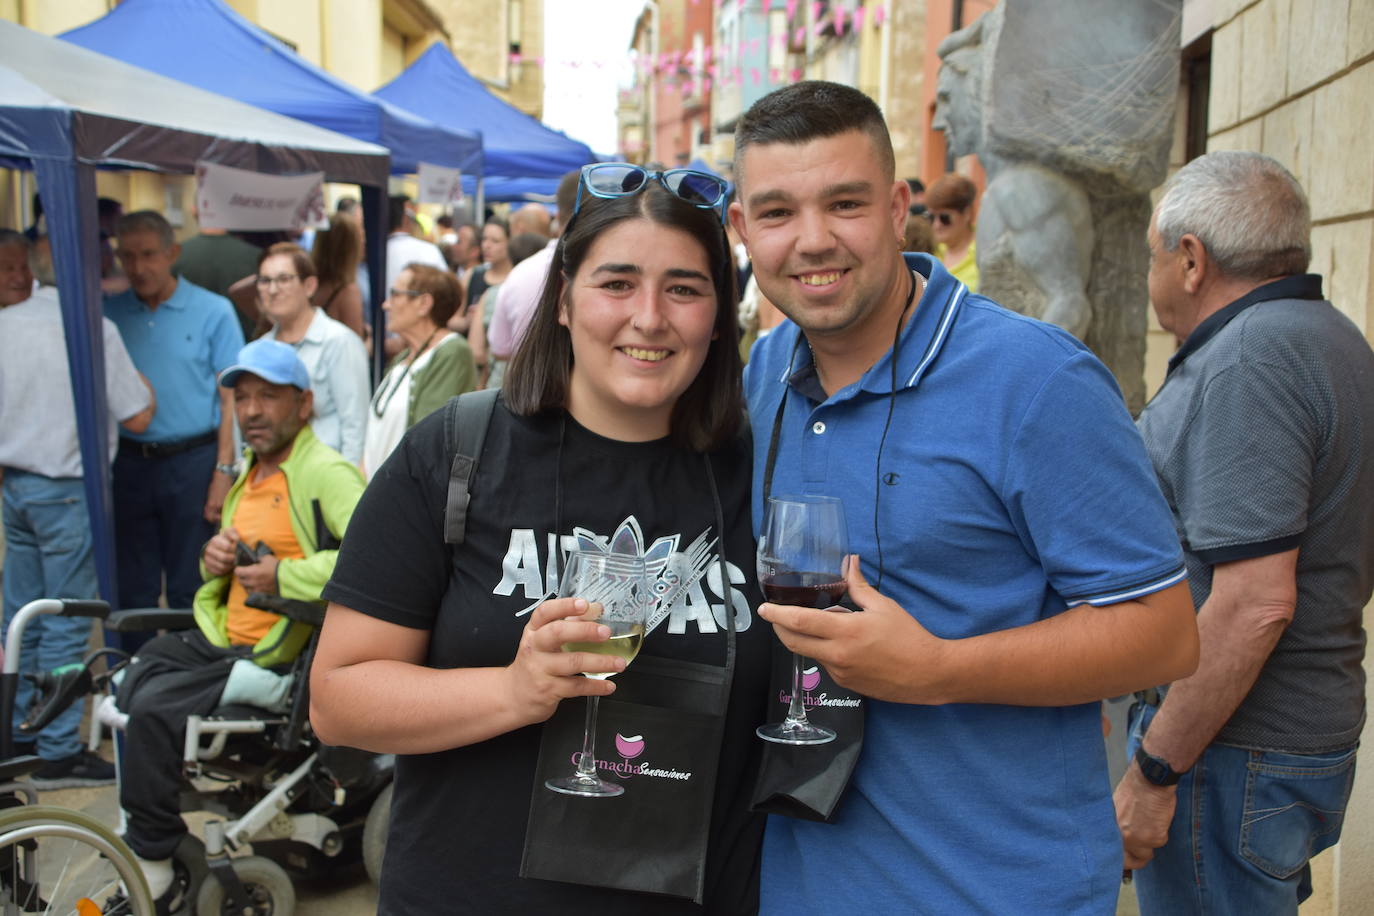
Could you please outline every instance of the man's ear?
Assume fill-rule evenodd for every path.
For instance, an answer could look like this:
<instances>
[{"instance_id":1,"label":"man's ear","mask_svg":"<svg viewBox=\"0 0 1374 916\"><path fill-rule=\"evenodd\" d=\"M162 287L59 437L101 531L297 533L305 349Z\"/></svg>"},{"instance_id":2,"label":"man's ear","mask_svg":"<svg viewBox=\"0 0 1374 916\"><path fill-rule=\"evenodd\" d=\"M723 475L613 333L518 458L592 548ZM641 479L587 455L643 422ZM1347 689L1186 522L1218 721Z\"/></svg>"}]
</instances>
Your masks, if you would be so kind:
<instances>
[{"instance_id":1,"label":"man's ear","mask_svg":"<svg viewBox=\"0 0 1374 916\"><path fill-rule=\"evenodd\" d=\"M1196 294L1203 286L1213 271L1210 256L1202 242L1196 235L1189 233L1182 236L1178 246L1179 268L1182 274L1181 279L1184 290L1190 294Z\"/></svg>"},{"instance_id":2,"label":"man's ear","mask_svg":"<svg viewBox=\"0 0 1374 916\"><path fill-rule=\"evenodd\" d=\"M729 205L727 212L730 224L738 235L742 243L748 246L748 234L746 229L743 206L736 200Z\"/></svg>"},{"instance_id":3,"label":"man's ear","mask_svg":"<svg viewBox=\"0 0 1374 916\"><path fill-rule=\"evenodd\" d=\"M891 212L895 236L899 240L899 244L904 241L906 233L906 224L909 208L911 191L909 185L903 180L895 180L892 187Z\"/></svg>"},{"instance_id":4,"label":"man's ear","mask_svg":"<svg viewBox=\"0 0 1374 916\"><path fill-rule=\"evenodd\" d=\"M313 415L313 390L305 390L301 392L300 416L303 421L308 421Z\"/></svg>"}]
</instances>

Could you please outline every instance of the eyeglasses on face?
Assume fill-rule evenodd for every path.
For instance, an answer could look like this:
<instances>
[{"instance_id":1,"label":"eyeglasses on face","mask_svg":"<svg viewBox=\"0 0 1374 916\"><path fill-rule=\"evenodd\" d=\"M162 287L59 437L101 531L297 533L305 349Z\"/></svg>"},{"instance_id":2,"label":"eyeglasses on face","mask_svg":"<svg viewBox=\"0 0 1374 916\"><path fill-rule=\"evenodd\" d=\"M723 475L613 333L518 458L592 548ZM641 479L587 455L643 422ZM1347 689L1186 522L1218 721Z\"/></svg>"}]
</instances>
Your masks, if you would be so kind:
<instances>
[{"instance_id":1,"label":"eyeglasses on face","mask_svg":"<svg viewBox=\"0 0 1374 916\"><path fill-rule=\"evenodd\" d=\"M934 211L930 214L933 221L944 227L948 227L952 225L954 218L954 213L946 211Z\"/></svg>"},{"instance_id":2,"label":"eyeglasses on face","mask_svg":"<svg viewBox=\"0 0 1374 916\"><path fill-rule=\"evenodd\" d=\"M268 289L275 285L279 287L285 287L298 278L298 275L286 274L283 274L272 277L262 276L256 276L256 284L259 288Z\"/></svg>"},{"instance_id":3,"label":"eyeglasses on face","mask_svg":"<svg viewBox=\"0 0 1374 916\"><path fill-rule=\"evenodd\" d=\"M394 288L390 288L388 291L390 299L402 296L418 296L423 294L423 291L417 290L411 290Z\"/></svg>"},{"instance_id":4,"label":"eyeglasses on face","mask_svg":"<svg viewBox=\"0 0 1374 916\"><path fill-rule=\"evenodd\" d=\"M626 163L596 163L582 168L573 216L580 210L583 190L594 196L607 199L631 196L641 192L655 179L665 190L687 203L703 209L718 209L724 222L724 205L728 189L727 183L720 177L692 169L670 169L662 171L651 171L637 165Z\"/></svg>"}]
</instances>

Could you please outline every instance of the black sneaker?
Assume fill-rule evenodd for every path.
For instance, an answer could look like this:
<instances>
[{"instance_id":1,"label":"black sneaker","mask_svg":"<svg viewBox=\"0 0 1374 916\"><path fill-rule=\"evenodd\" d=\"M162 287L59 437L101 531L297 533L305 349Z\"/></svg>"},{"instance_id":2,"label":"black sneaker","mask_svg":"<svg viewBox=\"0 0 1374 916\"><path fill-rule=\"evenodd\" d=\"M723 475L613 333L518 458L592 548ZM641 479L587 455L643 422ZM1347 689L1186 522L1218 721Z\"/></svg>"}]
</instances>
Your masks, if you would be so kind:
<instances>
[{"instance_id":1,"label":"black sneaker","mask_svg":"<svg viewBox=\"0 0 1374 916\"><path fill-rule=\"evenodd\" d=\"M31 777L31 781L37 789L47 790L94 786L114 785L116 776L114 765L88 750L83 750L76 754L59 760L45 762Z\"/></svg>"}]
</instances>

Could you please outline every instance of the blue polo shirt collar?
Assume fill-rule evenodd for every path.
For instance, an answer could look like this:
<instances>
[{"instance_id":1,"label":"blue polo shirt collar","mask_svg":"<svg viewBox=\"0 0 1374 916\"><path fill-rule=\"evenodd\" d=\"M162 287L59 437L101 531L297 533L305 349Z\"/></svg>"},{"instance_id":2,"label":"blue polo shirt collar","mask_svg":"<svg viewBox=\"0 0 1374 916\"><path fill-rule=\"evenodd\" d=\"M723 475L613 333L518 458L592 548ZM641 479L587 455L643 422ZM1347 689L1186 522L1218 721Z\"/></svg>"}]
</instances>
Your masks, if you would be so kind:
<instances>
[{"instance_id":1,"label":"blue polo shirt collar","mask_svg":"<svg viewBox=\"0 0 1374 916\"><path fill-rule=\"evenodd\" d=\"M1232 320L1250 307L1261 302L1279 299L1289 299L1323 301L1320 274L1304 274L1285 277L1263 284L1214 313L1198 325L1168 362L1168 373L1175 371L1186 359L1214 337Z\"/></svg>"},{"instance_id":2,"label":"blue polo shirt collar","mask_svg":"<svg viewBox=\"0 0 1374 916\"><path fill-rule=\"evenodd\" d=\"M892 361L897 360L897 390L915 387L930 369L948 337L950 329L968 290L932 255L907 253L905 257L906 265L924 278L926 286L911 318L901 332L895 354L891 348L872 366L858 382L836 393L833 400L845 400L860 391L878 394L893 392ZM792 370L785 379L790 388L818 404L828 400L815 368L813 356L800 329L795 329Z\"/></svg>"},{"instance_id":3,"label":"blue polo shirt collar","mask_svg":"<svg viewBox=\"0 0 1374 916\"><path fill-rule=\"evenodd\" d=\"M176 279L176 286L171 297L159 304L158 308L168 307L178 310L185 310L189 298L186 294L186 286L188 281L178 275ZM128 290L132 295L133 300L137 305L145 310L152 311L147 304L132 289Z\"/></svg>"}]
</instances>

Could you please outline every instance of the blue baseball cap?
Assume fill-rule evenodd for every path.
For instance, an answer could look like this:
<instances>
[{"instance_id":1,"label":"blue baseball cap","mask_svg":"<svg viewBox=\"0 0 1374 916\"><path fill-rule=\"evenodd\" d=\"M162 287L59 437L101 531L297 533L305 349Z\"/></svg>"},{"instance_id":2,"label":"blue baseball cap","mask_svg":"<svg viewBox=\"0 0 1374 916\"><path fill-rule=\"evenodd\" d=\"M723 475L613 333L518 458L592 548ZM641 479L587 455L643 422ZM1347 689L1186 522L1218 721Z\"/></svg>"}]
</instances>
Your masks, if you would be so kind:
<instances>
[{"instance_id":1,"label":"blue baseball cap","mask_svg":"<svg viewBox=\"0 0 1374 916\"><path fill-rule=\"evenodd\" d=\"M220 374L219 383L222 387L232 388L243 373L250 373L274 384L294 386L303 391L310 390L311 386L308 371L291 346L274 340L259 339L249 343L240 350L235 364L227 368Z\"/></svg>"}]
</instances>

